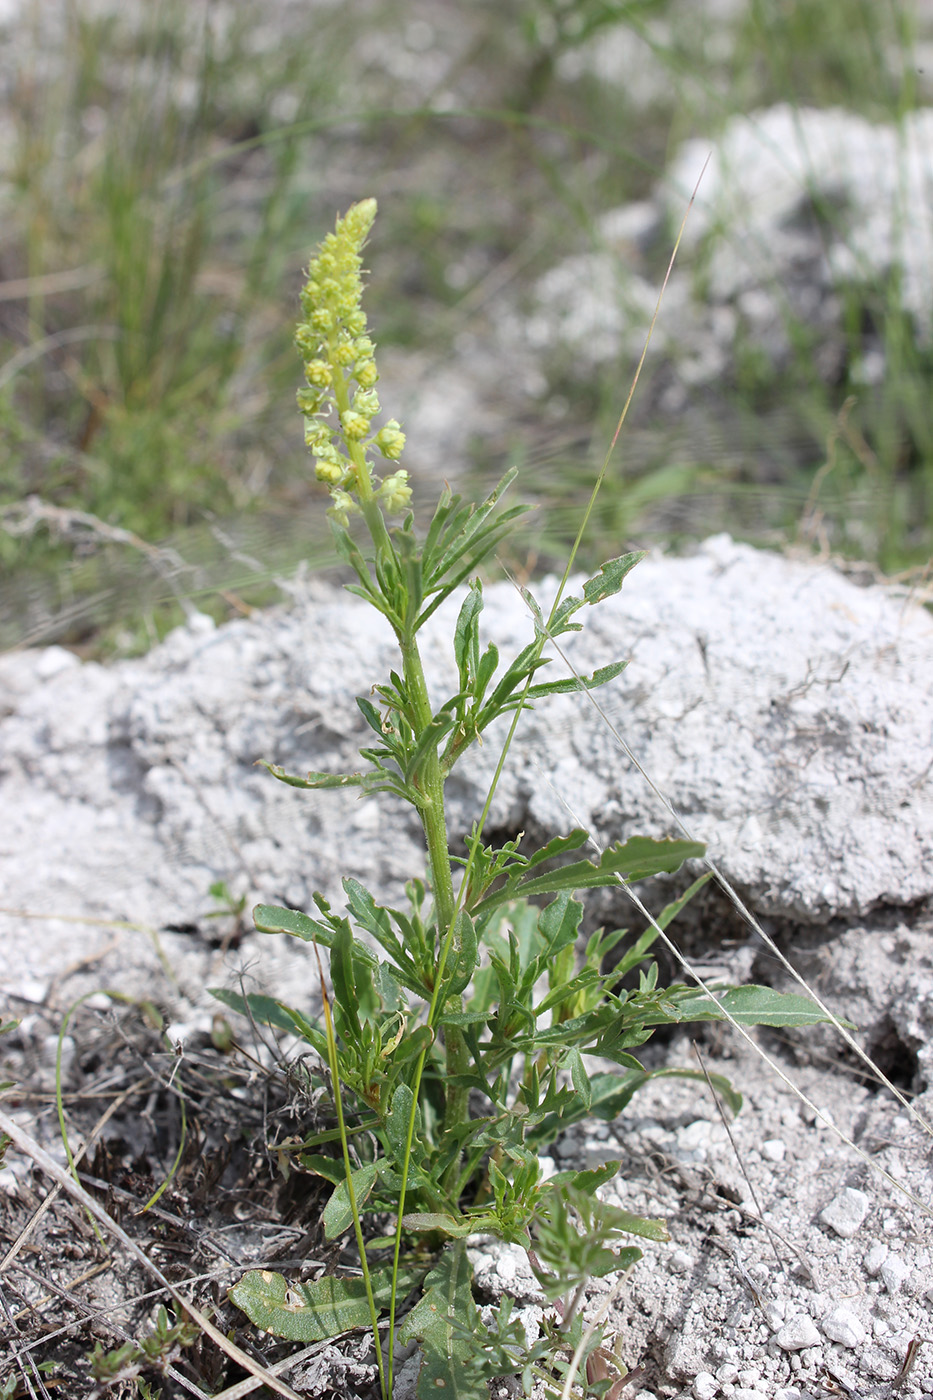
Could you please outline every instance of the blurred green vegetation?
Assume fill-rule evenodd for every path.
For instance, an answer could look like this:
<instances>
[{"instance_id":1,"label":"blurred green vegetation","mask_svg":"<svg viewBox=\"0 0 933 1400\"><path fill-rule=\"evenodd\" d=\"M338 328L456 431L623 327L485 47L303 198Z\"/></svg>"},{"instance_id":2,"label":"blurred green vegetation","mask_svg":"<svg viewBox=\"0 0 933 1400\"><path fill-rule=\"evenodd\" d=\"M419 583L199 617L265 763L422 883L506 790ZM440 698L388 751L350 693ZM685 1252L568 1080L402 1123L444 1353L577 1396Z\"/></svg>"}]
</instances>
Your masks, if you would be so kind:
<instances>
[{"instance_id":1,"label":"blurred green vegetation","mask_svg":"<svg viewBox=\"0 0 933 1400\"><path fill-rule=\"evenodd\" d=\"M145 647L193 605L223 616L275 597L274 581L306 557L315 568L332 560L317 487L309 479L293 397L300 371L290 340L302 264L339 209L367 193L380 198L378 258L368 306L379 344L454 366L465 338L483 336L483 307L505 289L518 305L535 278L568 254L598 247L598 215L650 193L680 141L717 134L729 117L774 103L841 108L893 122L920 103L910 5L878 0L700 5L691 0L517 0L513 6L374 0L369 6L235 4L43 5L33 0L0 36L8 136L0 181L6 235L0 261L0 523L6 644L57 639L106 651ZM869 323L884 336L885 374L872 388L822 380L807 325L794 324L795 368L778 378L755 346L740 347L712 438L636 404L593 522L589 560L651 538L678 545L720 528L769 544L796 538L900 570L929 559L933 455L929 412L930 351L918 345L893 281L845 305L853 347ZM579 383L556 368L505 433L464 429L459 485L477 489L513 461L523 468L524 493L542 503L525 543L527 569L560 559L613 431L635 365L624 357ZM621 37L622 70L611 80L587 59L588 47ZM648 358L644 399L664 366ZM653 255L659 285L670 240Z\"/></svg>"}]
</instances>

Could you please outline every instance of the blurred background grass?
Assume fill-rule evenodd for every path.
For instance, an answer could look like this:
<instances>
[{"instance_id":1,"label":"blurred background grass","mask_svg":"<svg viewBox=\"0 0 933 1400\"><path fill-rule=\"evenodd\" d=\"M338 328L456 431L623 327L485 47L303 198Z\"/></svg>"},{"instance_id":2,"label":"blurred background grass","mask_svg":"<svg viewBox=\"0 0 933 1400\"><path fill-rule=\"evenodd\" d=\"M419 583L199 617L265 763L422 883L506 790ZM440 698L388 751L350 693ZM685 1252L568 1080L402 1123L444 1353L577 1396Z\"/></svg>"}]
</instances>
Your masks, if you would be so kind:
<instances>
[{"instance_id":1,"label":"blurred background grass","mask_svg":"<svg viewBox=\"0 0 933 1400\"><path fill-rule=\"evenodd\" d=\"M435 415L447 412L430 469L462 490L479 491L515 462L523 494L540 506L511 563L529 572L560 560L612 434L635 364L627 353L582 379L552 363L543 382L511 384L509 360L490 366L489 314L505 296L519 309L537 279L567 255L600 246L599 216L651 194L681 141L716 136L731 117L782 101L799 108L836 106L876 121L897 122L926 100L921 6L882 0L546 0L367 0L363 3L23 0L0 15L0 206L5 234L0 255L0 646L61 641L98 655L144 648L195 606L222 618L276 598L275 578L333 562L320 492L310 477L294 400L301 369L290 340L302 268L313 246L352 200L374 193L382 211L370 249L369 317L383 356L383 405L397 411L393 391L410 402L417 431L419 392L431 388ZM827 383L805 321L790 327L796 360L778 374L752 345L740 353L707 424L662 412L651 389L670 369L653 358L594 519L584 563L648 542L680 547L718 528L769 545L798 540L898 572L925 565L931 553L931 361L888 281L844 306L854 350L868 322L884 336L885 374L867 390L839 375ZM486 414L458 408L458 382L475 364L496 388ZM647 260L659 286L675 228Z\"/></svg>"}]
</instances>

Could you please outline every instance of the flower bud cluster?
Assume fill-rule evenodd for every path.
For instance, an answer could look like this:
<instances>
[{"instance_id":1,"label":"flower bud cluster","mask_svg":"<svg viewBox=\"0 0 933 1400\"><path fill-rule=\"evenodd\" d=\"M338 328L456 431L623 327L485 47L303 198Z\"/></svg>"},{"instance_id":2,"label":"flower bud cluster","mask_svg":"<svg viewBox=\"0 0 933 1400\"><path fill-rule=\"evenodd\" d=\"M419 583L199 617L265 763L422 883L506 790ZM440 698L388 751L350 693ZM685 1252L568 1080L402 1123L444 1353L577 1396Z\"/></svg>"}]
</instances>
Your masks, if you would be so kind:
<instances>
[{"instance_id":1,"label":"flower bud cluster","mask_svg":"<svg viewBox=\"0 0 933 1400\"><path fill-rule=\"evenodd\" d=\"M302 321L296 329L295 343L304 361L306 385L297 391L297 403L305 419L305 442L315 458L315 475L329 486L333 504L328 514L345 526L350 515L360 510L360 499L377 499L388 514L405 512L412 497L406 470L396 470L380 482L371 476L366 454L373 447L388 461L398 462L406 439L397 421L390 420L374 434L371 424L380 410L373 342L367 334L366 317L362 310L361 253L376 214L376 200L368 199L354 205L325 238L308 269L308 279L301 293Z\"/></svg>"}]
</instances>

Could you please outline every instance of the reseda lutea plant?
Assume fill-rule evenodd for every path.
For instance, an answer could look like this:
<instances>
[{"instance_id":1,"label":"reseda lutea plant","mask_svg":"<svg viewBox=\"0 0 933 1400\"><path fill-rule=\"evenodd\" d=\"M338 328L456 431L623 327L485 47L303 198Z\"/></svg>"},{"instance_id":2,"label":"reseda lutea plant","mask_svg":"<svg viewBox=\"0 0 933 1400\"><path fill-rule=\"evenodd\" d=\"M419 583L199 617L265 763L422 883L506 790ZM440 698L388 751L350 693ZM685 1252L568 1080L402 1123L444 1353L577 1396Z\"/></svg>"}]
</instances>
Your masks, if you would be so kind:
<instances>
[{"instance_id":1,"label":"reseda lutea plant","mask_svg":"<svg viewBox=\"0 0 933 1400\"><path fill-rule=\"evenodd\" d=\"M278 1273L252 1272L231 1290L231 1298L258 1325L278 1336L313 1342L354 1327L372 1327L382 1395L391 1395L396 1307L415 1286L422 1294L399 1328L401 1341L419 1340L424 1355L418 1395L487 1396L486 1380L507 1371L559 1377L581 1332L577 1303L587 1279L627 1268L641 1255L625 1237L666 1238L663 1221L643 1219L601 1201L597 1193L620 1165L542 1178L540 1154L567 1126L588 1116L613 1120L652 1075L632 1054L661 1024L734 1018L744 1024L803 1024L822 1019L807 1000L761 988L718 989L714 998L687 986L657 987L657 965L646 961L654 939L704 881L700 878L639 937L599 930L581 948L579 891L676 871L705 848L692 841L631 838L592 862L577 856L588 836L581 828L526 853L518 840L484 846L483 829L493 792L466 839L467 858L454 859L445 811L445 785L458 760L497 718L511 716L498 773L522 710L549 695L607 684L624 668L616 661L585 677L539 681L548 640L582 628L582 612L618 592L640 553L611 560L572 597L563 583L547 615L529 598L533 637L517 656L502 664L495 643L481 644L482 584L474 576L464 591L451 643L459 677L456 692L432 707L417 639L423 624L496 548L523 507L497 508L514 472L475 507L444 489L423 538L415 530L407 472L397 466L406 439L395 419L374 431L379 406L374 348L361 307L361 253L377 209L370 199L350 208L310 265L296 338L308 384L297 394L317 477L328 484L336 548L357 577L349 589L383 614L395 636L401 661L357 703L373 734L358 772L291 775L268 763L274 776L300 789L354 787L399 798L412 807L424 831L428 878L412 878L405 910L385 908L347 872L345 916L316 894L314 914L262 905L253 912L258 929L312 942L309 978L318 979L314 951L329 950L332 999L325 991L323 1023L270 998L216 992L227 1005L302 1037L322 1060L319 1079L332 1096L335 1125L295 1149L301 1167L334 1183L323 1221L328 1239L354 1229L362 1276L291 1286ZM498 1332L484 1330L473 1302L464 1239L479 1231L525 1247L546 1296L557 1301L551 1336L529 1348L521 1327L502 1314ZM394 1234L367 1241L364 1217L390 1214ZM615 1062L615 1072L589 1073L587 1056ZM383 1355L378 1315L388 1310L390 1342ZM721 1080L719 1086L736 1109L740 1098ZM342 1158L323 1151L339 1141Z\"/></svg>"}]
</instances>

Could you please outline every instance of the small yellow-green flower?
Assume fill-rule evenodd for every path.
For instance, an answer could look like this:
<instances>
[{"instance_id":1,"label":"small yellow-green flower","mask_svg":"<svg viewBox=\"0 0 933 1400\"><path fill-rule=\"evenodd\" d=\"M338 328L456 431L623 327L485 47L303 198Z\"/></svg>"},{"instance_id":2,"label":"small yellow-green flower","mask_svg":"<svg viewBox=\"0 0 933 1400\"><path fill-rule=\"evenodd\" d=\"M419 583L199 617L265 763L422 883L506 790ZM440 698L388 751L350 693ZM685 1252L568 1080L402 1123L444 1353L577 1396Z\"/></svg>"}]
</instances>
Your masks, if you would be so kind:
<instances>
[{"instance_id":1,"label":"small yellow-green flower","mask_svg":"<svg viewBox=\"0 0 933 1400\"><path fill-rule=\"evenodd\" d=\"M406 438L397 421L392 419L375 435L374 442L383 456L390 460L397 461L405 444Z\"/></svg>"},{"instance_id":2,"label":"small yellow-green flower","mask_svg":"<svg viewBox=\"0 0 933 1400\"><path fill-rule=\"evenodd\" d=\"M376 201L370 198L353 206L324 240L309 266L307 280L300 297L303 319L296 329L295 343L303 360L307 387L298 391L298 406L305 418L305 441L315 458L315 476L330 486L333 505L328 513L342 525L365 503L375 499L388 514L406 510L411 496L407 471L395 471L382 482L373 473L366 455L372 447L393 463L399 460L406 438L393 418L372 436L373 420L381 409L375 386L379 378L362 302L362 250L376 214ZM334 442L342 436L345 453Z\"/></svg>"},{"instance_id":3,"label":"small yellow-green flower","mask_svg":"<svg viewBox=\"0 0 933 1400\"><path fill-rule=\"evenodd\" d=\"M348 525L349 515L359 512L360 508L355 499L346 491L342 489L336 488L331 490L332 504L327 513L339 524L345 527Z\"/></svg>"},{"instance_id":4,"label":"small yellow-green flower","mask_svg":"<svg viewBox=\"0 0 933 1400\"><path fill-rule=\"evenodd\" d=\"M413 490L407 485L409 474L406 470L402 469L385 478L376 494L387 514L398 514L403 512L408 508Z\"/></svg>"}]
</instances>

